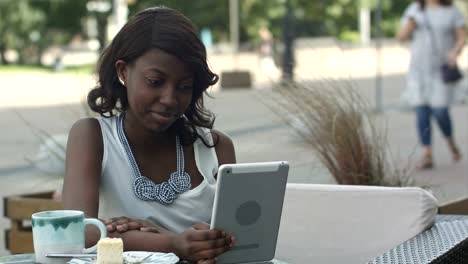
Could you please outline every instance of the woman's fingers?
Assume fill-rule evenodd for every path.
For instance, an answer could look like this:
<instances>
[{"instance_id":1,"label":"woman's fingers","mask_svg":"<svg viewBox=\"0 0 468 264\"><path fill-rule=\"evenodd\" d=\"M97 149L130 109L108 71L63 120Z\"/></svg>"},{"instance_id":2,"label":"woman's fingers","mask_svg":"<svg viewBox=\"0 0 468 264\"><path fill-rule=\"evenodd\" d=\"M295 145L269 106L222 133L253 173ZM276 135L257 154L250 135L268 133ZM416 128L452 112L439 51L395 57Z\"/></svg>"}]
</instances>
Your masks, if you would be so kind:
<instances>
[{"instance_id":1,"label":"woman's fingers","mask_svg":"<svg viewBox=\"0 0 468 264\"><path fill-rule=\"evenodd\" d=\"M129 229L129 225L127 224L119 224L117 225L116 226L116 230L121 233L124 232L128 231Z\"/></svg>"},{"instance_id":2,"label":"woman's fingers","mask_svg":"<svg viewBox=\"0 0 468 264\"><path fill-rule=\"evenodd\" d=\"M229 247L231 248L235 245L236 241L236 238L234 236L230 235L228 235L228 238L230 242Z\"/></svg>"},{"instance_id":3,"label":"woman's fingers","mask_svg":"<svg viewBox=\"0 0 468 264\"><path fill-rule=\"evenodd\" d=\"M209 225L206 223L197 223L195 224L191 227L197 230L208 230L210 229L210 225Z\"/></svg>"},{"instance_id":4,"label":"woman's fingers","mask_svg":"<svg viewBox=\"0 0 468 264\"><path fill-rule=\"evenodd\" d=\"M107 231L110 232L116 232L114 231L121 232L125 232L129 230L140 230L141 227L144 226L141 221L122 216L123 217L118 217L112 218L106 221L105 222Z\"/></svg>"},{"instance_id":5,"label":"woman's fingers","mask_svg":"<svg viewBox=\"0 0 468 264\"><path fill-rule=\"evenodd\" d=\"M216 259L203 259L205 260L201 260L197 261L197 264L214 264L216 263Z\"/></svg>"},{"instance_id":6,"label":"woman's fingers","mask_svg":"<svg viewBox=\"0 0 468 264\"><path fill-rule=\"evenodd\" d=\"M138 222L129 222L125 225L127 225L129 230L138 230L143 226L142 223Z\"/></svg>"},{"instance_id":7,"label":"woman's fingers","mask_svg":"<svg viewBox=\"0 0 468 264\"><path fill-rule=\"evenodd\" d=\"M106 228L107 232L111 233L116 231L115 226L114 226L111 224L106 224Z\"/></svg>"},{"instance_id":8,"label":"woman's fingers","mask_svg":"<svg viewBox=\"0 0 468 264\"><path fill-rule=\"evenodd\" d=\"M156 233L160 233L160 230L156 229L158 228L152 227L141 227L139 230L143 232L149 232Z\"/></svg>"},{"instance_id":9,"label":"woman's fingers","mask_svg":"<svg viewBox=\"0 0 468 264\"><path fill-rule=\"evenodd\" d=\"M228 246L223 246L225 247L221 247L215 248L199 251L195 254L195 256L197 259L206 260L215 260L217 256L218 256L230 249L229 248Z\"/></svg>"},{"instance_id":10,"label":"woman's fingers","mask_svg":"<svg viewBox=\"0 0 468 264\"><path fill-rule=\"evenodd\" d=\"M191 259L196 260L202 260L213 259L231 248L228 239L220 238L220 239L204 241L191 241L186 249L186 253Z\"/></svg>"},{"instance_id":11,"label":"woman's fingers","mask_svg":"<svg viewBox=\"0 0 468 264\"><path fill-rule=\"evenodd\" d=\"M129 218L122 216L118 217L111 218L105 221L105 224L111 224L119 222L124 223L129 221Z\"/></svg>"},{"instance_id":12,"label":"woman's fingers","mask_svg":"<svg viewBox=\"0 0 468 264\"><path fill-rule=\"evenodd\" d=\"M207 224L196 224L191 228L180 234L180 239L177 244L180 246L179 253L186 258L199 263L216 263L215 258L230 249L234 243L234 238L222 231L218 230L210 230ZM205 262L198 262L203 261Z\"/></svg>"},{"instance_id":13,"label":"woman's fingers","mask_svg":"<svg viewBox=\"0 0 468 264\"><path fill-rule=\"evenodd\" d=\"M121 218L119 218L114 221L114 223L116 223L118 225L122 225L127 224L131 222L134 222L135 220L129 218L123 217Z\"/></svg>"},{"instance_id":14,"label":"woman's fingers","mask_svg":"<svg viewBox=\"0 0 468 264\"><path fill-rule=\"evenodd\" d=\"M204 241L213 240L226 237L226 235L224 232L217 230L199 230L195 229L191 232L187 232L187 238L192 241Z\"/></svg>"},{"instance_id":15,"label":"woman's fingers","mask_svg":"<svg viewBox=\"0 0 468 264\"><path fill-rule=\"evenodd\" d=\"M188 239L192 241L206 241L211 240L211 241L219 239L224 240L228 243L229 247L233 247L236 242L236 238L233 235L227 234L223 231L217 230L197 230L196 232L192 232L188 234Z\"/></svg>"}]
</instances>

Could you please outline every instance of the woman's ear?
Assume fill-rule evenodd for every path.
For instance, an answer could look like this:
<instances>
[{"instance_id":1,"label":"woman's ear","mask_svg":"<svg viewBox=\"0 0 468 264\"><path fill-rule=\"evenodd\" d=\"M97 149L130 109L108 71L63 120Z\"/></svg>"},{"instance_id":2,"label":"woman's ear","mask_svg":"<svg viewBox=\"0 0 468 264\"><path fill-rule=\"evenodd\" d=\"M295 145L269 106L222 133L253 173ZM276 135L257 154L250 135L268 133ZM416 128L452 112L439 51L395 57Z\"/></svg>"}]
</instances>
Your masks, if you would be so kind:
<instances>
[{"instance_id":1,"label":"woman's ear","mask_svg":"<svg viewBox=\"0 0 468 264\"><path fill-rule=\"evenodd\" d=\"M126 62L122 60L118 60L115 64L116 74L117 72L117 77L120 83L124 86L125 86L127 75L127 66Z\"/></svg>"}]
</instances>

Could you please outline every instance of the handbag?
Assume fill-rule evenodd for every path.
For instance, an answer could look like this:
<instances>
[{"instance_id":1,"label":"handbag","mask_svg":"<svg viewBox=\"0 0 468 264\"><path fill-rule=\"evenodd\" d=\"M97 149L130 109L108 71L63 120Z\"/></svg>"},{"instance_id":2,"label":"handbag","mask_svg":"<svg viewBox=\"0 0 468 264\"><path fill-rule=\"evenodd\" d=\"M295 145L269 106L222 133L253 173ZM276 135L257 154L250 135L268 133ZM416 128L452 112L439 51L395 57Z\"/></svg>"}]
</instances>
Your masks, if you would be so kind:
<instances>
[{"instance_id":1,"label":"handbag","mask_svg":"<svg viewBox=\"0 0 468 264\"><path fill-rule=\"evenodd\" d=\"M454 83L460 80L463 76L457 65L453 66L451 66L447 63L444 63L441 67L442 78L445 83Z\"/></svg>"},{"instance_id":2,"label":"handbag","mask_svg":"<svg viewBox=\"0 0 468 264\"><path fill-rule=\"evenodd\" d=\"M457 64L453 65L455 66L451 66L446 62L441 65L441 74L443 82L449 84L454 83L462 79L463 75L460 70ZM441 52L437 45L435 38L433 29L427 17L426 12L424 12L424 18L426 21L427 27L429 31L432 44L433 48L435 49L437 53L441 54Z\"/></svg>"}]
</instances>

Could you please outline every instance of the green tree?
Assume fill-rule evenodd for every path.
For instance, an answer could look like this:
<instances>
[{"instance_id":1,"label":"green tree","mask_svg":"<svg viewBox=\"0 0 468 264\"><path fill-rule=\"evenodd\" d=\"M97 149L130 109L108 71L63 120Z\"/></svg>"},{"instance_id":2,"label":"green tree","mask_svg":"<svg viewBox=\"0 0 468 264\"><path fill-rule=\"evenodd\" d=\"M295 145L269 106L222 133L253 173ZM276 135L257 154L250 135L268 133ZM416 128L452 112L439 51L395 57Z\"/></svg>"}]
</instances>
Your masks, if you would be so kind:
<instances>
[{"instance_id":1,"label":"green tree","mask_svg":"<svg viewBox=\"0 0 468 264\"><path fill-rule=\"evenodd\" d=\"M45 14L42 12L31 7L29 1L23 0L19 1L0 1L0 37L0 52L3 65L8 63L5 57L5 53L9 48L18 51L19 59L19 63L24 63L28 54L31 50L31 44L37 37L37 33L41 26L45 24Z\"/></svg>"},{"instance_id":2,"label":"green tree","mask_svg":"<svg viewBox=\"0 0 468 264\"><path fill-rule=\"evenodd\" d=\"M406 7L413 1L409 0L382 0L382 25L381 23L382 33L387 37L394 37L396 32L399 27L401 17ZM376 25L373 25L374 33ZM374 0L372 1L378 1Z\"/></svg>"},{"instance_id":3,"label":"green tree","mask_svg":"<svg viewBox=\"0 0 468 264\"><path fill-rule=\"evenodd\" d=\"M0 51L2 63L8 63L5 57L5 52L9 49L17 50L19 58L18 61L20 64L29 63L36 63L40 64L40 60L42 53L46 47L53 44L57 44L61 45L67 43L73 35L82 31L82 20L86 13L86 4L88 0L75 0L71 1L63 0L42 1L26 0L2 0L0 3L0 34L2 37L0 40Z\"/></svg>"},{"instance_id":4,"label":"green tree","mask_svg":"<svg viewBox=\"0 0 468 264\"><path fill-rule=\"evenodd\" d=\"M227 41L229 34L229 0L217 1L192 1L188 2L185 0L140 0L135 4L130 6L130 16L145 8L160 5L168 6L182 12L188 17L200 28L209 28L213 33L215 41ZM239 0L240 20L240 36L241 42L251 41L257 38L260 27L268 27L276 37L281 36L285 11L284 6L285 0ZM295 8L297 15L301 18L296 22L300 27L298 32L301 36L309 34L316 35L325 34L325 30L321 21L324 16L322 14L326 5L324 0L319 2L306 0L290 0Z\"/></svg>"},{"instance_id":5,"label":"green tree","mask_svg":"<svg viewBox=\"0 0 468 264\"><path fill-rule=\"evenodd\" d=\"M44 50L51 45L66 45L71 39L71 38L77 34L81 34L83 30L83 20L87 14L87 10L86 5L89 0L72 0L74 1L65 0L30 1L33 8L47 15L47 17L44 22L40 26L38 30L40 38L38 40L35 44L37 49L37 63L41 64L40 59Z\"/></svg>"},{"instance_id":6,"label":"green tree","mask_svg":"<svg viewBox=\"0 0 468 264\"><path fill-rule=\"evenodd\" d=\"M240 42L255 41L258 36L259 27L268 27L277 39L281 38L283 27L285 11L284 5L285 1L289 1L293 8L295 17L296 37L327 36L334 36L339 37L346 32L358 32L359 5L363 4L371 7L373 19L375 15L377 0L258 0L239 0L240 9ZM138 11L150 6L163 5L174 8L182 12L201 28L206 27L212 30L215 41L226 40L229 34L229 0L215 1L158 0L140 0L130 7L130 16ZM411 0L382 0L382 20L381 25L384 36L391 37L395 34L402 13ZM374 33L376 26L373 22L372 26Z\"/></svg>"},{"instance_id":7,"label":"green tree","mask_svg":"<svg viewBox=\"0 0 468 264\"><path fill-rule=\"evenodd\" d=\"M157 6L166 6L177 10L181 12L194 22L194 23L199 29L208 28L211 30L216 41L227 38L227 34L229 27L229 4L228 0L218 1L197 1L175 0L140 0L135 4L129 6L129 15L131 16L145 8Z\"/></svg>"}]
</instances>

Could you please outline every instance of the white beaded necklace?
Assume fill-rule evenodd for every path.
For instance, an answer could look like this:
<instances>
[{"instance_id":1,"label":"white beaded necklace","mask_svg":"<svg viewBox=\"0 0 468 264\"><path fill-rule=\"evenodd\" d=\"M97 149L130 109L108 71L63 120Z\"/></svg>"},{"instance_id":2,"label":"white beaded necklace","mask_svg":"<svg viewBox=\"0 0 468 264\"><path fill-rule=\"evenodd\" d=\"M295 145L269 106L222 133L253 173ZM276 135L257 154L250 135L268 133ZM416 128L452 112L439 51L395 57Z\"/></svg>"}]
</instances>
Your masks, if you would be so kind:
<instances>
[{"instance_id":1,"label":"white beaded necklace","mask_svg":"<svg viewBox=\"0 0 468 264\"><path fill-rule=\"evenodd\" d=\"M180 142L179 136L176 136L177 162L177 171L172 173L168 181L157 184L146 177L142 176L134 157L132 151L125 134L124 127L124 119L125 115L123 112L119 117L117 124L117 130L119 138L124 148L133 171L135 178L133 182L133 189L136 196L140 199L146 201L157 201L164 204L169 204L177 198L179 194L190 190L191 186L191 178L189 174L184 171L184 159L183 148Z\"/></svg>"}]
</instances>

